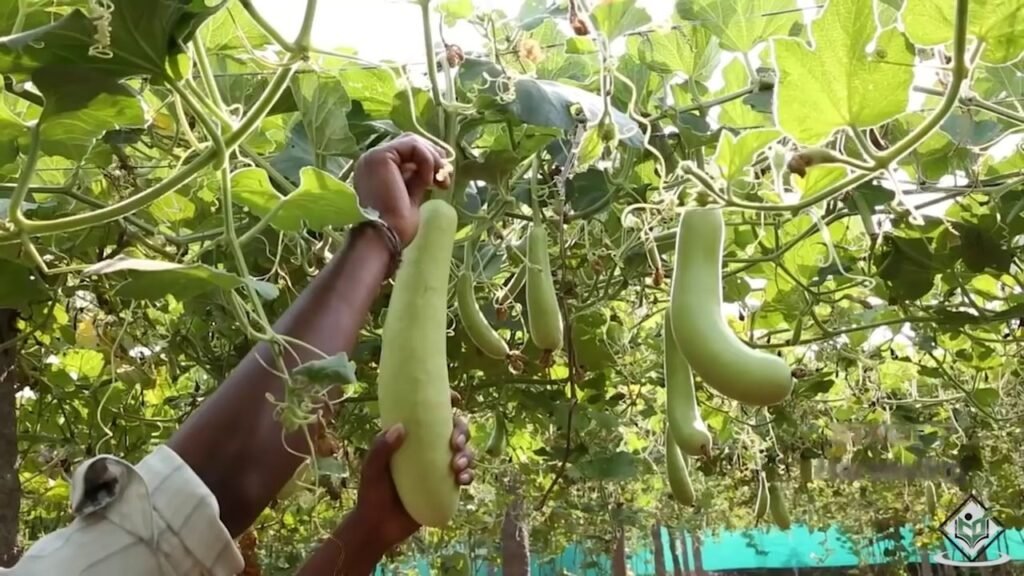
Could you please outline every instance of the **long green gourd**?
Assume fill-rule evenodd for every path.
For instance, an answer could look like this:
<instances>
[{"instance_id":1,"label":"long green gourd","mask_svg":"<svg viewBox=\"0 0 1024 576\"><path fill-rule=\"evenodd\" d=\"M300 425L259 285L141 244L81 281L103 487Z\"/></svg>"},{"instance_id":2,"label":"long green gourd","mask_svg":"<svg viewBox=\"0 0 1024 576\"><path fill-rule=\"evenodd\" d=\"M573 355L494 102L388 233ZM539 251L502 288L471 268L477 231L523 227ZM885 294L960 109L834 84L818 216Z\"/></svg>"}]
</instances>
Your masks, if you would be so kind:
<instances>
[{"instance_id":1,"label":"long green gourd","mask_svg":"<svg viewBox=\"0 0 1024 576\"><path fill-rule=\"evenodd\" d=\"M545 353L551 353L560 350L563 344L563 321L554 285L548 250L548 240L546 228L542 222L534 222L528 233L527 256L528 269L526 283L528 320L531 338L536 346Z\"/></svg>"},{"instance_id":2,"label":"long green gourd","mask_svg":"<svg viewBox=\"0 0 1024 576\"><path fill-rule=\"evenodd\" d=\"M722 315L722 258L725 230L724 219L720 208L690 208L685 211L679 222L675 259L676 268L671 289L670 314L678 345L693 369L707 385L724 395L742 403L757 406L768 406L780 403L789 396L794 386L790 367L778 356L749 348L736 335L726 323Z\"/></svg>"},{"instance_id":3,"label":"long green gourd","mask_svg":"<svg viewBox=\"0 0 1024 576\"><path fill-rule=\"evenodd\" d=\"M403 255L384 323L378 381L378 399L382 423L385 429L400 422L406 431L405 442L392 458L391 468L398 494L411 517L424 526L443 527L451 520L457 509L460 495L451 466L450 442L453 429L453 413L448 375L446 341L449 274L458 219L455 209L444 200L433 199L422 204L420 230Z\"/></svg>"},{"instance_id":4,"label":"long green gourd","mask_svg":"<svg viewBox=\"0 0 1024 576\"><path fill-rule=\"evenodd\" d=\"M699 412L691 368L677 345L669 314L666 314L663 330L663 347L666 393L667 418L671 435L681 450L687 455L697 457L709 457L712 449L712 438Z\"/></svg>"},{"instance_id":5,"label":"long green gourd","mask_svg":"<svg viewBox=\"0 0 1024 576\"><path fill-rule=\"evenodd\" d=\"M781 486L777 481L772 481L768 483L769 507L773 521L782 530L788 530L791 525L791 521L787 506Z\"/></svg>"}]
</instances>

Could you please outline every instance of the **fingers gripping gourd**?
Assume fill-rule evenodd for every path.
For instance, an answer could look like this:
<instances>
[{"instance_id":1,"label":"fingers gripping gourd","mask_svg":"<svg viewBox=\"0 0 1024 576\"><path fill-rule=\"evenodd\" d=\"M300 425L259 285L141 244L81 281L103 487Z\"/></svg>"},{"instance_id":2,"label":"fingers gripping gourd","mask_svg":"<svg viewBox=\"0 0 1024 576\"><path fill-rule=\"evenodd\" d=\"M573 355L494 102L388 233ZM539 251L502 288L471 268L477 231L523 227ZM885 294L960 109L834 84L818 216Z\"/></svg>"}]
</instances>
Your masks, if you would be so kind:
<instances>
[{"instance_id":1,"label":"fingers gripping gourd","mask_svg":"<svg viewBox=\"0 0 1024 576\"><path fill-rule=\"evenodd\" d=\"M683 354L679 351L669 315L666 314L663 330L663 349L667 399L667 417L671 435L680 449L689 456L711 456L712 438L699 412L691 369Z\"/></svg>"},{"instance_id":2,"label":"fingers gripping gourd","mask_svg":"<svg viewBox=\"0 0 1024 576\"><path fill-rule=\"evenodd\" d=\"M665 445L667 473L671 491L678 502L687 506L692 506L696 500L695 495L684 456L673 438L671 433L666 430Z\"/></svg>"},{"instance_id":3,"label":"fingers gripping gourd","mask_svg":"<svg viewBox=\"0 0 1024 576\"><path fill-rule=\"evenodd\" d=\"M722 316L722 257L725 225L721 210L717 208L694 208L686 210L680 220L677 239L675 267L671 289L670 315L679 347L695 372L710 386L724 395L745 404L763 406L778 404L788 397L794 387L790 367L778 356L748 348L728 326Z\"/></svg>"},{"instance_id":4,"label":"fingers gripping gourd","mask_svg":"<svg viewBox=\"0 0 1024 576\"><path fill-rule=\"evenodd\" d=\"M480 309L474 293L474 280L472 272L467 269L460 274L457 282L456 291L457 308L460 320L472 342L488 357L496 359L504 359L509 356L510 350L507 344L488 322L486 318Z\"/></svg>"},{"instance_id":5,"label":"fingers gripping gourd","mask_svg":"<svg viewBox=\"0 0 1024 576\"><path fill-rule=\"evenodd\" d=\"M411 517L424 526L442 527L450 521L458 507L459 493L451 466L450 441L453 429L453 414L448 376L446 342L449 273L457 224L457 215L453 207L443 200L430 200L422 205L420 230L403 255L403 262L398 271L384 325L378 381L379 408L384 428L401 423L406 431L404 443L391 460L391 468L398 494Z\"/></svg>"},{"instance_id":6,"label":"fingers gripping gourd","mask_svg":"<svg viewBox=\"0 0 1024 576\"><path fill-rule=\"evenodd\" d=\"M768 482L768 491L769 501L768 503L772 518L776 525L783 530L787 530L791 527L791 522L786 501L785 501L781 485L776 481Z\"/></svg>"},{"instance_id":7,"label":"fingers gripping gourd","mask_svg":"<svg viewBox=\"0 0 1024 576\"><path fill-rule=\"evenodd\" d=\"M542 223L533 223L528 233L527 260L528 269L526 283L528 322L532 340L537 347L547 353L558 351L563 345L563 322L554 285L549 256L547 231Z\"/></svg>"}]
</instances>

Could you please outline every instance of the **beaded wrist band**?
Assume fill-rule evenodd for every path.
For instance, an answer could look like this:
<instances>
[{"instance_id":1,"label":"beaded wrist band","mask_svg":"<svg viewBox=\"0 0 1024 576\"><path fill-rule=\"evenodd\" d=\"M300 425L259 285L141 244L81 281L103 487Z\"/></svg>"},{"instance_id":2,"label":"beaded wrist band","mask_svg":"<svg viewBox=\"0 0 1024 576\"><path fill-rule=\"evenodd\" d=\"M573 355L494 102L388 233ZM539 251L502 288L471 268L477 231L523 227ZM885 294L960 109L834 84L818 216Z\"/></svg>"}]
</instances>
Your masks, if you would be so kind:
<instances>
[{"instance_id":1,"label":"beaded wrist band","mask_svg":"<svg viewBox=\"0 0 1024 576\"><path fill-rule=\"evenodd\" d=\"M390 279L394 277L401 262L401 258L403 251L403 247L400 239L396 232L389 224L382 220L375 219L363 221L354 227L351 232L353 236L357 235L363 230L371 228L380 232L383 236L391 253L391 265L386 279Z\"/></svg>"}]
</instances>

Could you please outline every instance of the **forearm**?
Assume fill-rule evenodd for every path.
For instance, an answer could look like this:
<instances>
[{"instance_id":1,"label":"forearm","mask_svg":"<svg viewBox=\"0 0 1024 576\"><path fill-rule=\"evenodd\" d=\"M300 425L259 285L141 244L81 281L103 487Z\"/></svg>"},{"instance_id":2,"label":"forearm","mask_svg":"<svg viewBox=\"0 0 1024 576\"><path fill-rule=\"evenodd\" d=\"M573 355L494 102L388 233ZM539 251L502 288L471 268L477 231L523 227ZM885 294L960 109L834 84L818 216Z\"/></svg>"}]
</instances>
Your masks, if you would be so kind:
<instances>
[{"instance_id":1,"label":"forearm","mask_svg":"<svg viewBox=\"0 0 1024 576\"><path fill-rule=\"evenodd\" d=\"M297 576L370 576L386 551L386 547L369 536L366 524L359 520L359 515L354 512L348 515L328 540L322 543L300 570Z\"/></svg>"},{"instance_id":2,"label":"forearm","mask_svg":"<svg viewBox=\"0 0 1024 576\"><path fill-rule=\"evenodd\" d=\"M269 394L279 401L284 397L285 381L267 369L276 367L267 343L260 343L245 358L230 376L170 440L169 444L193 469L212 491L220 504L221 518L233 536L239 535L254 521L292 476L302 460L283 445L281 424L274 417L274 405L266 399ZM373 230L363 230L313 281L274 326L276 332L304 342L311 347L329 355L352 351L370 308L390 267L390 252L384 239ZM289 370L319 357L314 351L301 346L293 346L284 359ZM285 438L290 449L301 453L309 452L304 431L300 430ZM317 425L307 431L314 436L318 431Z\"/></svg>"}]
</instances>

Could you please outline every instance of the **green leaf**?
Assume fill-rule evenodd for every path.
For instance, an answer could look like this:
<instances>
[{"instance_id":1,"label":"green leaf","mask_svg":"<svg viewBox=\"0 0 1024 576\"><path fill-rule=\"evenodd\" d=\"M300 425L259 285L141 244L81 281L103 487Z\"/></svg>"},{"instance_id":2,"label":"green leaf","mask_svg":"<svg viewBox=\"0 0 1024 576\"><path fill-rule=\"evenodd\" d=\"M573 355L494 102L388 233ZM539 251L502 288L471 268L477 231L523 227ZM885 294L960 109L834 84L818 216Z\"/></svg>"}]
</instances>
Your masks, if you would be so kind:
<instances>
[{"instance_id":1,"label":"green leaf","mask_svg":"<svg viewBox=\"0 0 1024 576\"><path fill-rule=\"evenodd\" d=\"M372 211L361 209L355 192L350 186L324 171L311 167L304 167L300 174L300 184L296 190L286 197L281 196L273 187L266 172L258 168L248 168L237 171L232 176L232 197L235 202L246 207L254 214L262 218L274 212L269 223L276 229L285 232L299 232L306 228L318 231L328 227L345 227L376 217Z\"/></svg>"},{"instance_id":2,"label":"green leaf","mask_svg":"<svg viewBox=\"0 0 1024 576\"><path fill-rule=\"evenodd\" d=\"M439 12L444 16L444 22L446 26L452 26L460 20L468 19L473 15L474 9L472 0L445 0L438 5Z\"/></svg>"},{"instance_id":3,"label":"green leaf","mask_svg":"<svg viewBox=\"0 0 1024 576\"><path fill-rule=\"evenodd\" d=\"M668 31L656 31L645 35L640 39L639 50L640 61L654 72L662 74L682 73L696 81L707 82L715 71L720 58L719 41L706 28L685 23Z\"/></svg>"},{"instance_id":4,"label":"green leaf","mask_svg":"<svg viewBox=\"0 0 1024 576\"><path fill-rule=\"evenodd\" d=\"M575 130L576 122L570 108L576 103L583 108L589 122L596 123L604 113L604 104L600 96L581 89L556 82L523 78L516 81L516 99L508 106L512 113L522 122L533 125L560 128L567 131ZM643 148L643 134L638 124L619 110L612 108L612 118L618 128L621 141L635 148Z\"/></svg>"},{"instance_id":5,"label":"green leaf","mask_svg":"<svg viewBox=\"0 0 1024 576\"><path fill-rule=\"evenodd\" d=\"M300 113L300 117L315 153L327 156L351 155L358 153L358 146L349 129L347 114L352 105L350 98L339 75L335 74L322 73L296 75L292 81L292 91Z\"/></svg>"},{"instance_id":6,"label":"green leaf","mask_svg":"<svg viewBox=\"0 0 1024 576\"><path fill-rule=\"evenodd\" d=\"M801 192L801 196L805 198L816 194L823 191L842 180L846 177L848 172L845 167L832 165L826 165L824 166L814 166L808 169L806 177L802 177L798 175L793 175L793 182L796 188Z\"/></svg>"},{"instance_id":7,"label":"green leaf","mask_svg":"<svg viewBox=\"0 0 1024 576\"><path fill-rule=\"evenodd\" d=\"M782 136L778 130L767 128L747 131L743 133L737 138L727 131L723 131L713 160L718 167L724 179L730 183L745 176L757 153Z\"/></svg>"},{"instance_id":8,"label":"green leaf","mask_svg":"<svg viewBox=\"0 0 1024 576\"><path fill-rule=\"evenodd\" d=\"M765 126L771 124L771 117L755 110L742 100L737 99L726 103L720 107L718 121L720 125L741 129L753 128ZM715 93L712 97L719 97L738 92L749 87L751 83L750 76L746 66L741 59L734 59L723 69L723 77L725 83L722 89Z\"/></svg>"},{"instance_id":9,"label":"green leaf","mask_svg":"<svg viewBox=\"0 0 1024 576\"><path fill-rule=\"evenodd\" d=\"M927 241L921 238L910 238L890 235L887 239L887 248L879 258L878 277L885 281L888 286L891 303L917 300L929 293L934 286L937 272L933 263L933 253Z\"/></svg>"},{"instance_id":10,"label":"green leaf","mask_svg":"<svg viewBox=\"0 0 1024 576\"><path fill-rule=\"evenodd\" d=\"M212 52L229 50L244 51L250 46L256 48L270 44L271 40L256 23L238 0L230 0L226 8L218 12L201 28L200 33L208 51Z\"/></svg>"},{"instance_id":11,"label":"green leaf","mask_svg":"<svg viewBox=\"0 0 1024 576\"><path fill-rule=\"evenodd\" d=\"M340 384L345 385L357 382L355 370L356 366L344 352L332 357L306 363L293 370L292 375L314 385L328 387Z\"/></svg>"},{"instance_id":12,"label":"green leaf","mask_svg":"<svg viewBox=\"0 0 1024 576\"><path fill-rule=\"evenodd\" d=\"M635 31L651 22L651 17L645 9L637 6L636 0L602 0L592 10L590 16L597 30L601 32L608 40L613 40L624 34Z\"/></svg>"},{"instance_id":13,"label":"green leaf","mask_svg":"<svg viewBox=\"0 0 1024 576\"><path fill-rule=\"evenodd\" d=\"M885 30L877 39L873 0L848 0L841 2L830 2L812 26L815 48L810 50L801 40L781 39L774 42L776 67L778 71L776 94L779 127L788 135L804 145L818 145L835 130L845 127L868 128L890 120L906 111L913 74L914 53L903 35L895 29ZM874 53L869 55L866 50L872 41L876 41Z\"/></svg>"},{"instance_id":14,"label":"green leaf","mask_svg":"<svg viewBox=\"0 0 1024 576\"><path fill-rule=\"evenodd\" d=\"M142 103L137 93L123 85L76 70L63 71L60 77L50 77L48 72L38 75L37 84L43 92L49 94L40 123L41 148L44 154L60 156L76 162L83 159L106 132L122 128L142 128L146 123ZM62 88L70 85L82 86L82 91L66 90ZM28 136L24 135L20 143L23 150L28 147Z\"/></svg>"},{"instance_id":15,"label":"green leaf","mask_svg":"<svg viewBox=\"0 0 1024 576\"><path fill-rule=\"evenodd\" d=\"M723 49L736 52L748 53L759 43L770 38L789 35L791 28L802 18L796 0L677 0L676 10L681 19L693 21L705 27L714 35L719 38Z\"/></svg>"},{"instance_id":16,"label":"green leaf","mask_svg":"<svg viewBox=\"0 0 1024 576\"><path fill-rule=\"evenodd\" d=\"M106 363L105 355L99 351L78 348L71 349L59 356L59 365L73 380L77 381L82 379L91 380L97 378L102 373Z\"/></svg>"},{"instance_id":17,"label":"green leaf","mask_svg":"<svg viewBox=\"0 0 1024 576\"><path fill-rule=\"evenodd\" d=\"M610 454L593 457L576 465L581 474L590 479L604 481L625 481L635 478L639 473L639 463L637 457L627 452L620 451Z\"/></svg>"},{"instance_id":18,"label":"green leaf","mask_svg":"<svg viewBox=\"0 0 1024 576\"><path fill-rule=\"evenodd\" d=\"M998 389L987 387L979 387L971 392L971 396L974 402L985 408L992 408L1000 401L1001 397Z\"/></svg>"},{"instance_id":19,"label":"green leaf","mask_svg":"<svg viewBox=\"0 0 1024 576\"><path fill-rule=\"evenodd\" d=\"M1010 273L1014 257L1013 252L1005 246L1003 242L991 232L984 229L980 226L961 222L954 222L952 225L960 240L960 248L965 266L973 272L980 273L990 270L1006 273Z\"/></svg>"},{"instance_id":20,"label":"green leaf","mask_svg":"<svg viewBox=\"0 0 1024 576\"><path fill-rule=\"evenodd\" d=\"M172 224L181 222L193 218L196 213L196 205L189 199L177 193L173 192L162 197L149 206L148 210L154 216L164 222Z\"/></svg>"},{"instance_id":21,"label":"green leaf","mask_svg":"<svg viewBox=\"0 0 1024 576\"><path fill-rule=\"evenodd\" d=\"M1021 16L1024 6L1020 0L969 0L968 5L968 34L984 42L984 48L981 55L981 62L996 65L1007 64L1019 59L1024 52L1024 20ZM955 2L943 0L907 0L902 16L906 32L913 42L921 46L935 46L952 42L955 16Z\"/></svg>"},{"instance_id":22,"label":"green leaf","mask_svg":"<svg viewBox=\"0 0 1024 576\"><path fill-rule=\"evenodd\" d=\"M40 72L47 72L54 78L71 71L114 80L143 75L164 79L167 57L180 53L181 46L187 45L201 24L225 4L207 5L206 0L185 0L155 3L150 0L112 0L113 9L109 14L110 45L101 47L94 38L98 35L97 23L82 10L77 8L51 24L0 39L0 74L31 74L35 80ZM81 91L81 87L71 82L57 88L61 91Z\"/></svg>"},{"instance_id":23,"label":"green leaf","mask_svg":"<svg viewBox=\"0 0 1024 576\"><path fill-rule=\"evenodd\" d=\"M199 264L187 265L119 256L119 257L96 264L85 271L84 276L99 276L114 275L123 279L112 292L116 296L133 300L153 301L172 296L179 300L187 300L215 290L229 291L242 286L245 281L239 276Z\"/></svg>"},{"instance_id":24,"label":"green leaf","mask_svg":"<svg viewBox=\"0 0 1024 576\"><path fill-rule=\"evenodd\" d=\"M0 259L0 304L0 308L18 309L31 303L48 299L49 294L46 286L34 271L8 260Z\"/></svg>"},{"instance_id":25,"label":"green leaf","mask_svg":"<svg viewBox=\"0 0 1024 576\"><path fill-rule=\"evenodd\" d=\"M954 112L943 121L940 128L946 134L959 146L974 148L982 147L993 142L1002 134L1003 130L999 123L990 119L977 119L971 114L960 112Z\"/></svg>"},{"instance_id":26,"label":"green leaf","mask_svg":"<svg viewBox=\"0 0 1024 576\"><path fill-rule=\"evenodd\" d=\"M567 54L581 55L594 54L598 53L599 50L595 42L589 37L580 37L574 36L569 38L565 41L566 51Z\"/></svg>"}]
</instances>

